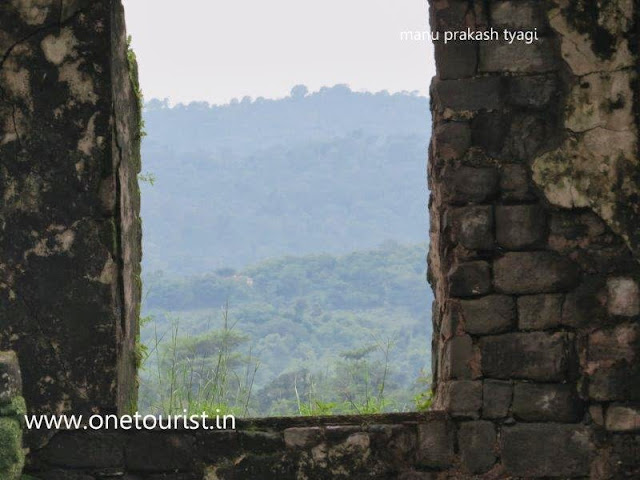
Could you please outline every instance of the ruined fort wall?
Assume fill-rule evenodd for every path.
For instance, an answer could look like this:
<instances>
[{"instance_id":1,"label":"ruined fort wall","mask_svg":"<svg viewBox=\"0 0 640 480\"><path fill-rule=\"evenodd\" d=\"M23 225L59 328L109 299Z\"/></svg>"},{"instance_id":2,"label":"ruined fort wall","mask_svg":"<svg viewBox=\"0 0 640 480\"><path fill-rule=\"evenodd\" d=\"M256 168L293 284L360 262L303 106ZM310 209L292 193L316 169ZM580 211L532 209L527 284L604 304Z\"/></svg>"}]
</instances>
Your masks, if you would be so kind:
<instances>
[{"instance_id":1,"label":"ruined fort wall","mask_svg":"<svg viewBox=\"0 0 640 480\"><path fill-rule=\"evenodd\" d=\"M31 411L51 413L125 410L135 402L135 370L133 348L136 335L139 298L140 245L139 200L136 175L139 168L139 120L136 96L130 80L122 8L119 1L49 0L10 0L0 3L0 349L17 351L24 378L24 394Z\"/></svg>"},{"instance_id":2,"label":"ruined fort wall","mask_svg":"<svg viewBox=\"0 0 640 480\"><path fill-rule=\"evenodd\" d=\"M519 460L503 458L505 470L520 476L552 476L562 471L561 461L582 450L592 467L581 472L594 478L616 478L607 456L626 442L638 449L638 437L627 434L640 428L640 361L640 257L637 249L640 220L640 169L638 151L638 96L637 3L627 0L606 2L562 1L484 1L434 0L431 4L432 30L486 29L537 30L540 40L533 43L460 42L436 45L438 73L430 88L434 125L429 164L431 228L430 279L435 291L433 361L436 390L435 409L483 424L501 439L506 448L522 448ZM558 449L564 450L555 463L548 461ZM602 438L609 438L615 446L603 447ZM564 435L576 442L569 448Z\"/></svg>"},{"instance_id":3,"label":"ruined fort wall","mask_svg":"<svg viewBox=\"0 0 640 480\"><path fill-rule=\"evenodd\" d=\"M437 75L430 90L434 125L429 157L431 232L428 276L436 294L433 316L434 413L406 415L238 420L237 431L55 431L29 451L26 471L43 480L154 479L434 479L563 478L619 479L640 477L640 313L638 117L638 1L431 0L431 19L433 31L476 29L537 29L540 40L533 43L465 42L436 44ZM119 1L50 3L45 0L12 0L1 5L0 44L6 53L1 68L3 135L0 145L0 253L0 348L17 350L23 370L25 396L32 411L114 411L129 403L134 367L132 355L138 302L139 236L137 187L139 114L125 55L125 34ZM13 357L0 355L0 372L17 373ZM0 405L4 389L15 395L17 382L0 383ZM0 416L16 417L0 407Z\"/></svg>"}]
</instances>

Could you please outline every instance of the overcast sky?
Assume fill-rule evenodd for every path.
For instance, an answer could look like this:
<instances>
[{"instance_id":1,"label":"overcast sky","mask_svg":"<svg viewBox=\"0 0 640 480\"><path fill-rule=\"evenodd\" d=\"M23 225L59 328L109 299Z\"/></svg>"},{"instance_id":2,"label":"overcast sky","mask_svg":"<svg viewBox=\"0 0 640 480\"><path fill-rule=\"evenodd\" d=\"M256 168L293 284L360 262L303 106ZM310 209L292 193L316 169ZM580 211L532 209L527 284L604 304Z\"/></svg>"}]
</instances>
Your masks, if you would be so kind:
<instances>
[{"instance_id":1,"label":"overcast sky","mask_svg":"<svg viewBox=\"0 0 640 480\"><path fill-rule=\"evenodd\" d=\"M127 23L139 61L142 87L146 98L169 98L173 103L205 100L214 103L224 103L243 96L276 98L286 96L294 84L306 84L313 92L323 86L346 83L354 90L418 91L426 95L430 80L435 70L431 45L426 42L400 41L400 31L422 31L427 29L427 0L124 0L127 16Z\"/></svg>"}]
</instances>

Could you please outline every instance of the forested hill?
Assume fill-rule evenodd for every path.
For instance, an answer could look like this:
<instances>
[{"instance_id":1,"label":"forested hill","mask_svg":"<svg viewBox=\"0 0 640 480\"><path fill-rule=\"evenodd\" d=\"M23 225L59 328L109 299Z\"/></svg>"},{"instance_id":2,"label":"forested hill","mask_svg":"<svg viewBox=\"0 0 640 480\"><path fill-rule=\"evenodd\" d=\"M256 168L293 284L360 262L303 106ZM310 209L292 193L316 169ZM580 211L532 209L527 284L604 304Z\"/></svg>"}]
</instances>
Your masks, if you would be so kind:
<instances>
[{"instance_id":1,"label":"forested hill","mask_svg":"<svg viewBox=\"0 0 640 480\"><path fill-rule=\"evenodd\" d=\"M152 100L146 104L145 113L147 136L143 143L143 173L151 173L155 178L154 185L143 183L144 264L145 274L159 270L180 274L206 273L221 267L240 268L271 257L322 253L343 254L351 251L376 247L388 239L410 244L424 241L427 235L427 197L425 165L430 123L427 99L412 94L356 93L341 85L309 94L303 86L295 87L289 97L277 100L245 99L221 107L195 103L170 107L164 102Z\"/></svg>"},{"instance_id":2,"label":"forested hill","mask_svg":"<svg viewBox=\"0 0 640 480\"><path fill-rule=\"evenodd\" d=\"M172 277L165 274L150 275L146 283L145 315L151 315L155 321L142 330L142 340L154 353L143 368L141 398L146 409L159 398L161 387L154 383L158 367L172 355L172 330L176 332L179 350L187 353L191 363L206 363L218 354L219 330L223 324L221 307L228 305L228 324L233 325L238 353L251 351L259 362L252 399L252 415L297 414L294 378L307 378L310 373L318 383L318 398L328 402L339 401L343 392L340 383L353 384L344 371L345 367L371 368L370 374L388 369L387 387L388 407L395 410L413 409L412 397L420 386L415 384L421 372L427 368L432 294L426 282L426 244L406 245L388 242L376 250L354 252L343 256L315 255L270 259L237 271L227 268L206 274L187 277ZM390 347L381 366L379 351L370 347L388 343ZM354 357L360 361L345 365L343 359Z\"/></svg>"}]
</instances>

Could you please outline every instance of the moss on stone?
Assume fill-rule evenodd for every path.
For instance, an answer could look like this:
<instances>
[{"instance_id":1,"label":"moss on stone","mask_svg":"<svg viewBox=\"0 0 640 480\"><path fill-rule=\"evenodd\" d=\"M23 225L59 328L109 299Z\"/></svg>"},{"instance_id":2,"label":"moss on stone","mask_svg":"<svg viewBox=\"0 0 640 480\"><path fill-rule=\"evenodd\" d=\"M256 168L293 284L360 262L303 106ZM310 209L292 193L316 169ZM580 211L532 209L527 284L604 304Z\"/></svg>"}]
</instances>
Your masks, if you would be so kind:
<instances>
[{"instance_id":1,"label":"moss on stone","mask_svg":"<svg viewBox=\"0 0 640 480\"><path fill-rule=\"evenodd\" d=\"M136 107L135 117L138 124L137 134L132 145L132 153L135 164L135 172L141 172L141 139L146 135L144 118L142 112L144 105L144 99L142 91L140 87L138 64L136 55L131 46L131 35L127 39L127 57L130 81L135 96L137 101Z\"/></svg>"},{"instance_id":2,"label":"moss on stone","mask_svg":"<svg viewBox=\"0 0 640 480\"><path fill-rule=\"evenodd\" d=\"M610 32L600 24L601 11L600 2L595 2L591 0L579 0L569 3L564 12L565 16L571 25L580 33L588 35L591 40L593 50L600 58L605 60L611 58L616 48L617 38Z\"/></svg>"},{"instance_id":3,"label":"moss on stone","mask_svg":"<svg viewBox=\"0 0 640 480\"><path fill-rule=\"evenodd\" d=\"M5 417L10 416L14 416L21 417L27 413L26 405L25 401L23 397L16 397L11 400L9 404L4 405L0 407L0 416Z\"/></svg>"},{"instance_id":4,"label":"moss on stone","mask_svg":"<svg viewBox=\"0 0 640 480\"><path fill-rule=\"evenodd\" d=\"M18 418L14 417L0 417L0 477L4 480L19 480L22 475L22 470L24 466L25 454L22 445L22 427Z\"/></svg>"}]
</instances>

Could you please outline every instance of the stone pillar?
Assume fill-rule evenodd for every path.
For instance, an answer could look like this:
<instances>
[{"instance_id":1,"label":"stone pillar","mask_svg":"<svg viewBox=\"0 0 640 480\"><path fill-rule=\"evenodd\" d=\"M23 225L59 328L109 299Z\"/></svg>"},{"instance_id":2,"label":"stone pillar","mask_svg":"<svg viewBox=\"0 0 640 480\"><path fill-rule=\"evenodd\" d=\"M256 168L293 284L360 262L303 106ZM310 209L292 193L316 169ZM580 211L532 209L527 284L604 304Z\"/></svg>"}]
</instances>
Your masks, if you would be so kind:
<instances>
[{"instance_id":1,"label":"stone pillar","mask_svg":"<svg viewBox=\"0 0 640 480\"><path fill-rule=\"evenodd\" d=\"M470 422L470 430L481 428L501 433L502 467L514 476L531 477L554 475L608 478L628 473L621 458L638 448L639 438L610 433L640 431L640 198L640 170L638 150L638 1L616 0L610 2L509 0L431 0L432 31L459 30L537 30L540 40L530 45L520 42L462 42L436 45L437 76L431 86L433 129L429 163L431 230L429 279L435 291L433 360L436 389L435 407ZM607 447L595 448L597 430L613 442ZM565 458L564 466L549 459Z\"/></svg>"},{"instance_id":2,"label":"stone pillar","mask_svg":"<svg viewBox=\"0 0 640 480\"><path fill-rule=\"evenodd\" d=\"M21 396L21 375L17 358L14 352L0 352L0 477L4 480L19 480L24 466L25 454L22 441L23 437L22 430L23 416L26 410L23 398Z\"/></svg>"},{"instance_id":3,"label":"stone pillar","mask_svg":"<svg viewBox=\"0 0 640 480\"><path fill-rule=\"evenodd\" d=\"M140 116L134 68L129 66L122 6L119 0L6 0L0 6L0 348L17 351L24 377L24 394L31 411L43 413L124 411L134 405L136 396L134 348L140 298L140 229L137 175L139 168Z\"/></svg>"}]
</instances>

